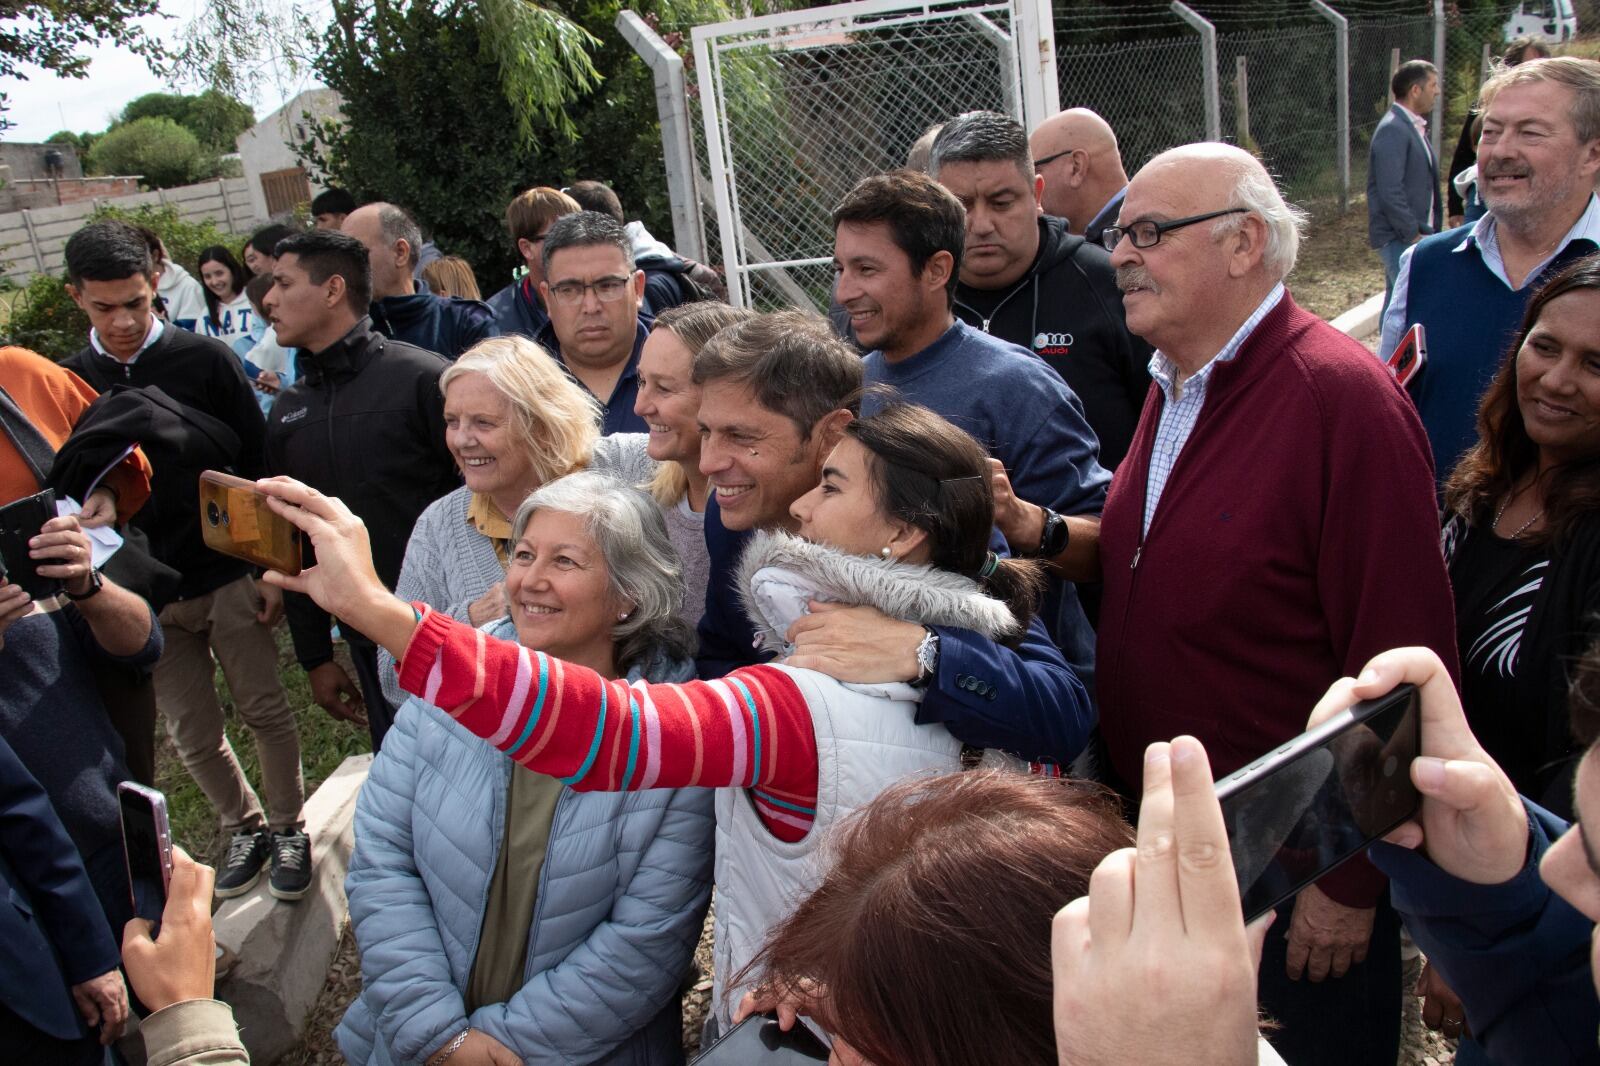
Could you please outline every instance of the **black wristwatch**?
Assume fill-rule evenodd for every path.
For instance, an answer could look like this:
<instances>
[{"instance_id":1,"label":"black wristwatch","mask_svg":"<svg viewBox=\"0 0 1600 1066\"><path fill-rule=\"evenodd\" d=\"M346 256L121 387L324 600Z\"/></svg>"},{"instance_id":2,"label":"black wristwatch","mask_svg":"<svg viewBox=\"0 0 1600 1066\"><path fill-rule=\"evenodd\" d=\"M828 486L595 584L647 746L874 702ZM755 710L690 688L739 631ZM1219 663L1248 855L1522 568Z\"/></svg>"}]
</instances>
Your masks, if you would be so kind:
<instances>
[{"instance_id":1,"label":"black wristwatch","mask_svg":"<svg viewBox=\"0 0 1600 1066\"><path fill-rule=\"evenodd\" d=\"M99 594L103 586L101 574L97 567L90 567L90 588L82 594L74 594L70 590L65 593L68 599L75 602L87 600Z\"/></svg>"},{"instance_id":2,"label":"black wristwatch","mask_svg":"<svg viewBox=\"0 0 1600 1066\"><path fill-rule=\"evenodd\" d=\"M1040 543L1035 551L1024 553L1025 557L1034 558L1052 559L1061 554L1069 543L1070 531L1065 518L1047 508L1042 508L1044 520Z\"/></svg>"}]
</instances>

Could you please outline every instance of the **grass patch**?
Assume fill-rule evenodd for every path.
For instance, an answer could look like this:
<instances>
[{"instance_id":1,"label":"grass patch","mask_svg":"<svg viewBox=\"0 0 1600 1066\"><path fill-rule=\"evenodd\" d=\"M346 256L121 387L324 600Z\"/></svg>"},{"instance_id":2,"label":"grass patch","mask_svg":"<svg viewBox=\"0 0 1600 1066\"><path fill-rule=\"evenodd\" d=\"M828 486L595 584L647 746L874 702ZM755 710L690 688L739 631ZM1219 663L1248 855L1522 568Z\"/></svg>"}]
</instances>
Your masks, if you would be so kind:
<instances>
[{"instance_id":1,"label":"grass patch","mask_svg":"<svg viewBox=\"0 0 1600 1066\"><path fill-rule=\"evenodd\" d=\"M286 624L279 624L274 633L279 655L279 676L295 715L300 741L305 790L307 797L349 756L371 750L367 729L335 720L311 700L306 676L294 658ZM157 747L157 785L167 798L174 841L198 858L214 864L226 847L215 810L185 769L171 740L163 734ZM260 767L253 734L238 718L224 677L218 668L214 683L226 716L225 731L251 785L262 794ZM347 671L351 669L340 643L340 658Z\"/></svg>"}]
</instances>

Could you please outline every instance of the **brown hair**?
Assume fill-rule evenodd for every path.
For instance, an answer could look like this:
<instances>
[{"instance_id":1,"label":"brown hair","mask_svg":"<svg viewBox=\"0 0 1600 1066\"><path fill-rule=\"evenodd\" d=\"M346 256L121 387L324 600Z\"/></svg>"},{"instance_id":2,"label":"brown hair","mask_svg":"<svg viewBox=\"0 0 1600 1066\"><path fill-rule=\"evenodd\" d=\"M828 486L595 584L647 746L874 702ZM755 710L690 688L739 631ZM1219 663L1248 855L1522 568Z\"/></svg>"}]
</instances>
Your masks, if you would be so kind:
<instances>
[{"instance_id":1,"label":"brown hair","mask_svg":"<svg viewBox=\"0 0 1600 1066\"><path fill-rule=\"evenodd\" d=\"M893 403L873 415L847 423L843 431L867 449L873 494L885 514L927 532L933 567L973 578L990 594L1005 602L1018 624L1013 638L1018 640L1036 611L1044 581L1040 563L1017 559L1002 559L988 572L989 542L994 523L992 486L987 454L974 438L928 408L908 403Z\"/></svg>"},{"instance_id":2,"label":"brown hair","mask_svg":"<svg viewBox=\"0 0 1600 1066\"><path fill-rule=\"evenodd\" d=\"M700 386L714 380L730 380L750 388L760 406L787 417L796 427L802 441L807 441L819 421L838 409L857 411L864 370L859 354L834 334L826 321L813 312L779 311L756 315L719 332L695 355L692 380Z\"/></svg>"},{"instance_id":3,"label":"brown hair","mask_svg":"<svg viewBox=\"0 0 1600 1066\"><path fill-rule=\"evenodd\" d=\"M482 295L470 264L463 258L451 255L435 260L423 267L422 274L424 279L435 293L443 291L451 296L474 300L482 300Z\"/></svg>"},{"instance_id":4,"label":"brown hair","mask_svg":"<svg viewBox=\"0 0 1600 1066\"><path fill-rule=\"evenodd\" d=\"M554 188L546 187L534 187L525 191L512 200L506 210L506 222L513 244L524 239L533 241L557 218L578 212L582 209L571 197Z\"/></svg>"},{"instance_id":5,"label":"brown hair","mask_svg":"<svg viewBox=\"0 0 1600 1066\"><path fill-rule=\"evenodd\" d=\"M1538 464L1539 448L1529 435L1517 399L1516 368L1519 354L1546 306L1554 299L1575 291L1591 291L1600 299L1600 255L1592 255L1573 262L1545 284L1531 297L1520 329L1480 403L1477 416L1478 438L1452 471L1445 486L1445 507L1475 526L1489 523L1498 502L1509 495L1520 477ZM1548 472L1544 493L1545 528L1525 535L1526 543L1560 545L1580 521L1600 509L1600 454L1559 465Z\"/></svg>"},{"instance_id":6,"label":"brown hair","mask_svg":"<svg viewBox=\"0 0 1600 1066\"><path fill-rule=\"evenodd\" d=\"M655 318L652 330L670 331L691 354L691 375L694 359L709 341L722 330L754 317L756 312L715 301L699 301L668 308ZM679 462L664 462L659 464L655 475L645 488L664 508L676 506L688 492L688 479Z\"/></svg>"},{"instance_id":7,"label":"brown hair","mask_svg":"<svg viewBox=\"0 0 1600 1066\"><path fill-rule=\"evenodd\" d=\"M913 277L920 277L933 256L942 251L950 253L953 262L946 290L948 300L953 302L965 241L965 211L953 194L927 174L901 170L865 178L852 189L834 210L832 216L835 231L844 223L865 224L882 223L887 225L893 242L908 257Z\"/></svg>"},{"instance_id":8,"label":"brown hair","mask_svg":"<svg viewBox=\"0 0 1600 1066\"><path fill-rule=\"evenodd\" d=\"M872 1062L951 1066L1056 1066L1057 1056L1052 1015L1051 922L1058 909L1087 892L1091 873L1106 855L1135 841L1114 797L1101 786L1076 780L977 770L898 782L842 823L827 842L832 862L820 885L770 934L760 955L729 986L741 986L748 974L760 973L763 985L799 996L813 984L825 991L818 1021Z\"/></svg>"}]
</instances>

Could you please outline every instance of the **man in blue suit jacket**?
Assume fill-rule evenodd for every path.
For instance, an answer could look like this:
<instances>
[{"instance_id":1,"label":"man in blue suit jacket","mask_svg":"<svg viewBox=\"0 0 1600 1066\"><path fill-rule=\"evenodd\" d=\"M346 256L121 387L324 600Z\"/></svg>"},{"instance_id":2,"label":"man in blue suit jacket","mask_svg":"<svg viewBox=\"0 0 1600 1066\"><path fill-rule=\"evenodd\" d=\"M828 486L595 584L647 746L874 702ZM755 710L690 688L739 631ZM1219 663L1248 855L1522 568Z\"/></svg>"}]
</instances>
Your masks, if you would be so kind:
<instances>
[{"instance_id":1,"label":"man in blue suit jacket","mask_svg":"<svg viewBox=\"0 0 1600 1066\"><path fill-rule=\"evenodd\" d=\"M1440 88L1436 68L1426 61L1413 60L1400 65L1390 81L1394 102L1375 130L1370 143L1367 194L1369 217L1369 245L1380 252L1385 268L1385 303L1386 307L1396 279L1401 255L1418 237L1439 231L1442 220L1437 162L1428 143L1425 117L1432 109Z\"/></svg>"},{"instance_id":2,"label":"man in blue suit jacket","mask_svg":"<svg viewBox=\"0 0 1600 1066\"><path fill-rule=\"evenodd\" d=\"M76 849L42 789L4 739L0 737L0 892L6 899L0 906L0 1046L7 1061L69 1064L102 1062L104 1044L120 1035L128 1014L127 994L118 967L120 958L117 943ZM100 1039L85 1028L84 1022L101 1027Z\"/></svg>"}]
</instances>

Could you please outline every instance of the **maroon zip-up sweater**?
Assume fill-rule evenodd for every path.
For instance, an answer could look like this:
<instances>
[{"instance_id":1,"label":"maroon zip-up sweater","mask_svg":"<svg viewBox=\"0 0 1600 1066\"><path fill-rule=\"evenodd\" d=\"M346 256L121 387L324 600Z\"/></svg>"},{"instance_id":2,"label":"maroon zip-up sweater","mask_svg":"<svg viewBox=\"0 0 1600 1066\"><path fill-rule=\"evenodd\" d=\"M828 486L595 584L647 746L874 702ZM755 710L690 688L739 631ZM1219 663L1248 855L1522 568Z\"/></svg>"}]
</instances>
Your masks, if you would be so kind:
<instances>
[{"instance_id":1,"label":"maroon zip-up sweater","mask_svg":"<svg viewBox=\"0 0 1600 1066\"><path fill-rule=\"evenodd\" d=\"M1202 740L1220 777L1304 731L1310 711L1334 679L1356 674L1376 652L1411 644L1430 647L1458 675L1452 595L1441 550L1431 457L1425 432L1408 397L1364 347L1295 305L1287 294L1245 341L1234 360L1214 367L1200 415L1163 490L1147 536L1140 537L1148 469L1164 395L1152 385L1127 457L1114 476L1099 531L1105 590L1096 650L1100 727L1115 770L1132 789L1140 788L1144 747L1186 732ZM1318 883L1329 896L1349 906L1371 906L1383 889L1383 878L1359 858Z\"/></svg>"}]
</instances>

